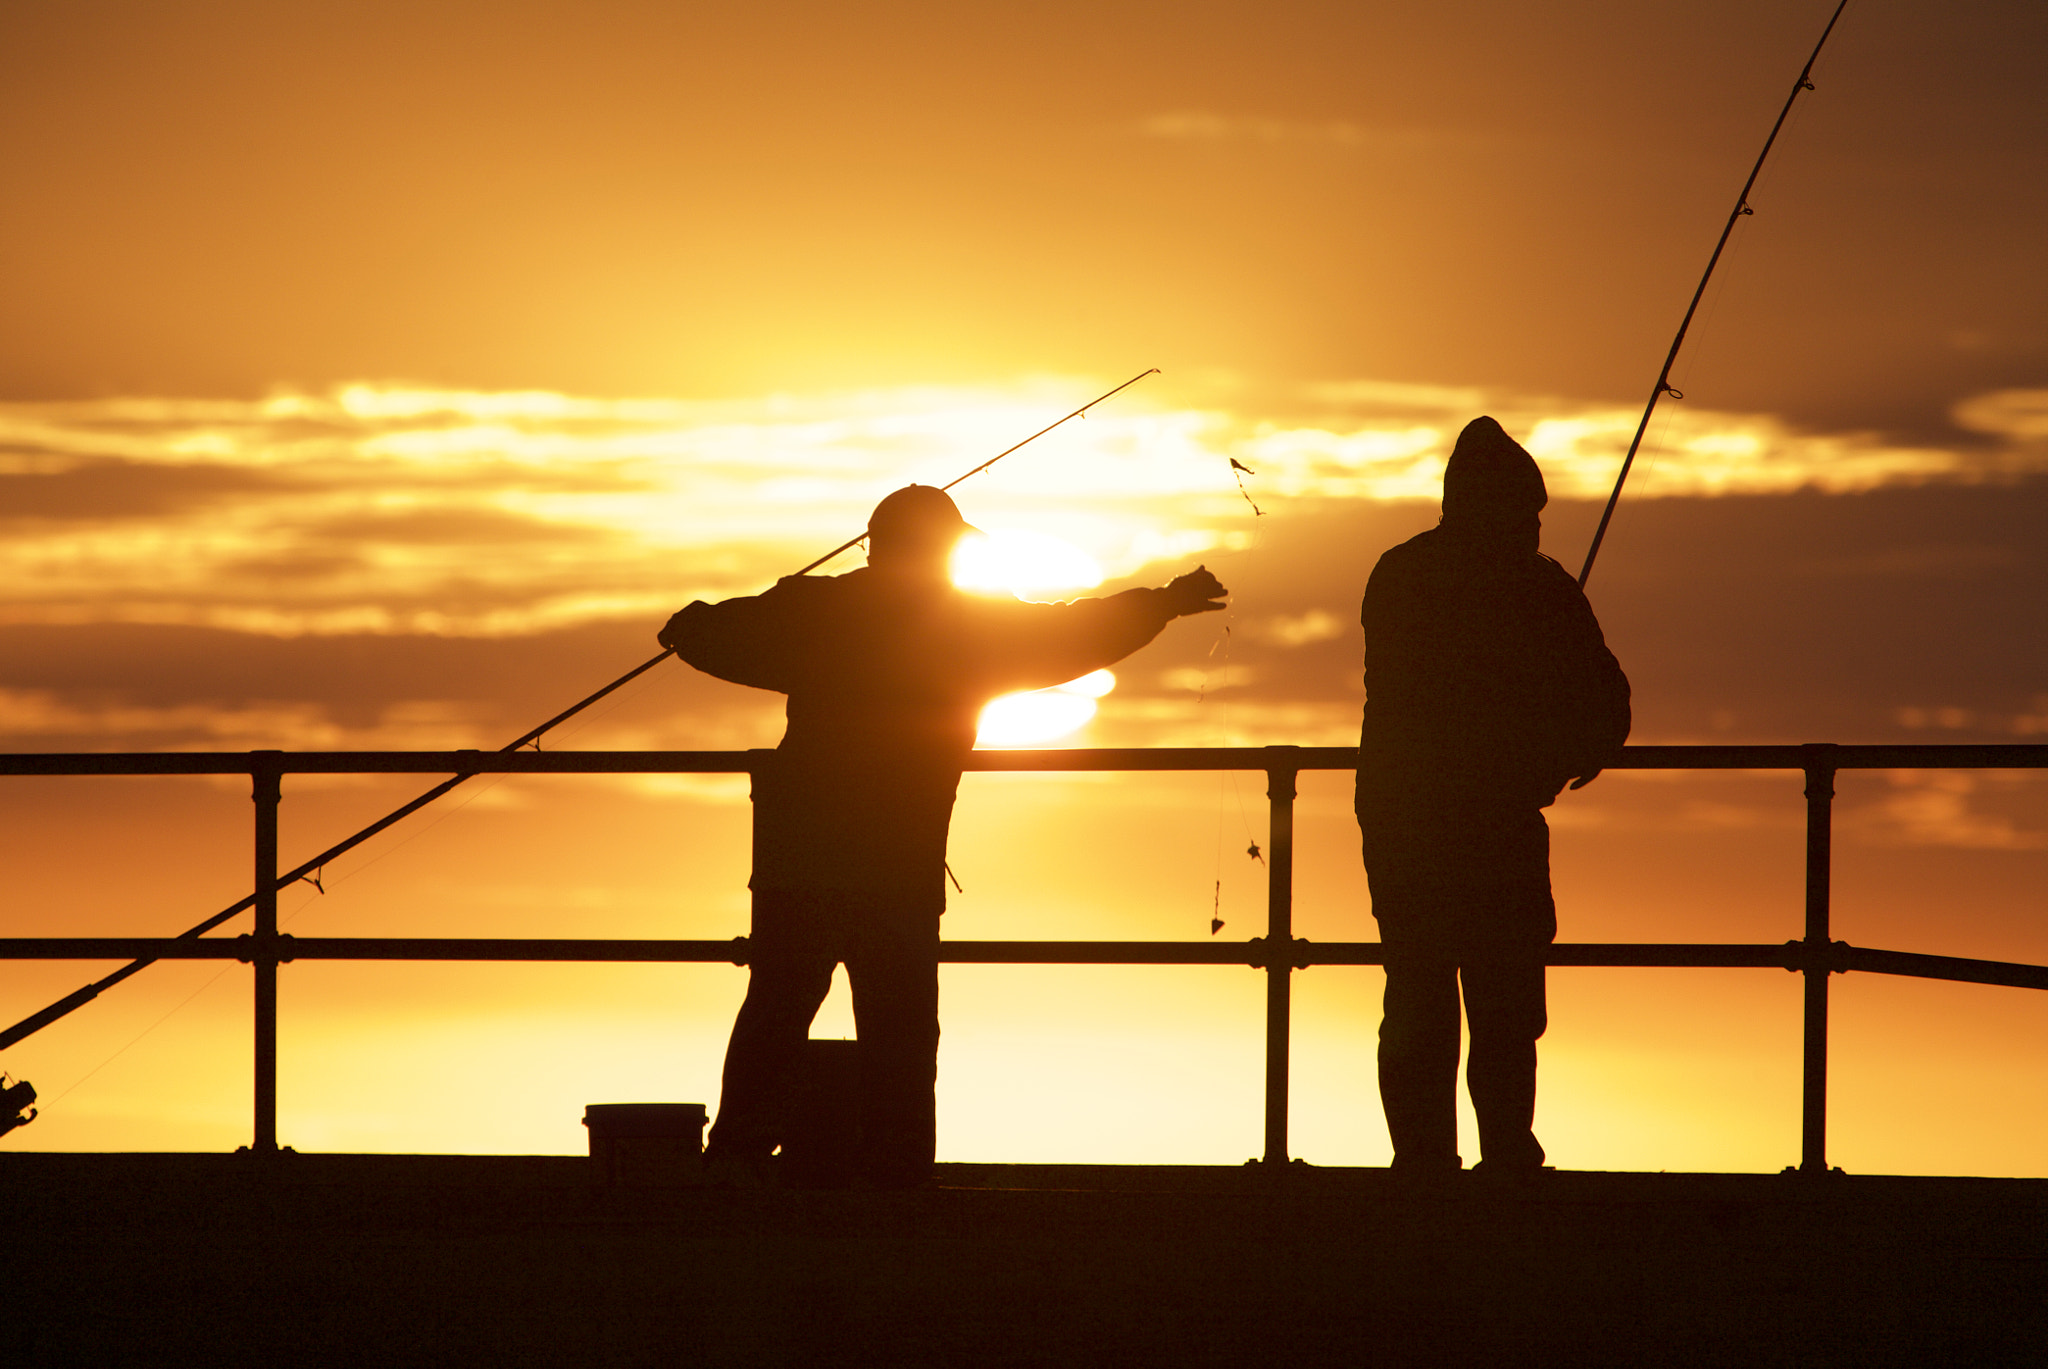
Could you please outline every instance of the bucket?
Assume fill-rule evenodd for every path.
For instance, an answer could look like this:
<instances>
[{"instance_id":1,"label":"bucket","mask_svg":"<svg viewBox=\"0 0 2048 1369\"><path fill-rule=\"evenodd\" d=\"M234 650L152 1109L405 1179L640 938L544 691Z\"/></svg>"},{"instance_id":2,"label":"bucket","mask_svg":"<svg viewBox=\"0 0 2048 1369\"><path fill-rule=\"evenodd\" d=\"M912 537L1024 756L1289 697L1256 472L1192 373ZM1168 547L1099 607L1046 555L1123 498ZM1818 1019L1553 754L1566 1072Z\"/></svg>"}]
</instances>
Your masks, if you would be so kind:
<instances>
[{"instance_id":1,"label":"bucket","mask_svg":"<svg viewBox=\"0 0 2048 1369\"><path fill-rule=\"evenodd\" d=\"M583 1123L589 1131L589 1152L604 1183L644 1186L681 1186L702 1183L702 1134L707 1118L706 1106L696 1103L620 1103L586 1105Z\"/></svg>"}]
</instances>

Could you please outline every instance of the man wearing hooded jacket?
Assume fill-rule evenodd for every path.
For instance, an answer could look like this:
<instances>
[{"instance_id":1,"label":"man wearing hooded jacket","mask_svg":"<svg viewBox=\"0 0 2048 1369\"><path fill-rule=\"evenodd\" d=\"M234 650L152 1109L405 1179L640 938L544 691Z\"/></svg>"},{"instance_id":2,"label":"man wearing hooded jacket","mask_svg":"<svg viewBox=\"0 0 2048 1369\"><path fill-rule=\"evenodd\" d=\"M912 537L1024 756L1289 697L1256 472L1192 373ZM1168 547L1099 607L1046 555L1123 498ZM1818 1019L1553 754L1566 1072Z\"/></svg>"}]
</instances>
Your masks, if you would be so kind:
<instances>
[{"instance_id":1,"label":"man wearing hooded jacket","mask_svg":"<svg viewBox=\"0 0 2048 1369\"><path fill-rule=\"evenodd\" d=\"M754 780L753 917L749 987L730 1039L707 1161L720 1170L754 1168L780 1145L805 1037L840 961L847 965L860 1048L861 1177L880 1186L910 1186L928 1179L934 1154L939 922L945 903L945 854L951 811L982 706L997 694L1052 686L1114 663L1150 641L1172 618L1221 609L1225 588L1201 568L1167 585L1067 604L1034 604L958 591L948 577L950 553L970 528L943 490L913 484L886 497L870 515L868 567L841 576L788 576L762 595L685 607L658 637L694 667L728 681L787 693L787 729L773 760Z\"/></svg>"},{"instance_id":2,"label":"man wearing hooded jacket","mask_svg":"<svg viewBox=\"0 0 2048 1369\"><path fill-rule=\"evenodd\" d=\"M1548 828L1542 814L1569 781L1575 789L1590 781L1627 739L1629 686L1574 578L1538 550L1546 490L1531 456L1488 416L1462 430L1446 469L1440 524L1381 556L1362 604L1367 692L1360 743L1356 806L1373 905L1386 955L1386 989L1378 1055L1380 1090L1398 1169L1421 1172L1459 1169L1455 1118L1461 987L1470 1039L1466 1080L1478 1122L1483 1170L1511 1175L1540 1171L1545 1153L1533 1133L1537 1041L1547 1025L1543 966L1557 927L1548 870Z\"/></svg>"}]
</instances>

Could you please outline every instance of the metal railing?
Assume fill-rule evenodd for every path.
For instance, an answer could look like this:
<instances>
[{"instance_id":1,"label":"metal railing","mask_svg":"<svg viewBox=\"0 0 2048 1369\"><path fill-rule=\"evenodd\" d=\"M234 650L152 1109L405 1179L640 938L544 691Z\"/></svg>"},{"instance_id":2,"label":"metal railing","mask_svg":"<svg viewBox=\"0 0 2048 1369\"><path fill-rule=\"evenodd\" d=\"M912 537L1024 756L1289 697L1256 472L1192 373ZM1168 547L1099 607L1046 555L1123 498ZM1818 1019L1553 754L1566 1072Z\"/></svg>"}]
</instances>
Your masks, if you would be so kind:
<instances>
[{"instance_id":1,"label":"metal railing","mask_svg":"<svg viewBox=\"0 0 2048 1369\"><path fill-rule=\"evenodd\" d=\"M296 937L278 932L278 811L284 775L345 773L546 774L752 773L772 752L464 752L51 753L0 755L0 775L250 775L255 806L254 931L240 936L0 938L0 959L236 959L252 965L255 979L253 1152L277 1151L277 970L292 960L747 963L748 939L698 940ZM2048 967L1856 947L1830 938L1830 888L1834 779L1847 769L2048 769L2048 745L1821 745L1630 746L1609 769L1797 770L1804 775L1807 806L1804 935L1784 943L1563 943L1550 946L1549 965L1603 967L1780 967L1804 977L1801 1149L1799 1172L1826 1173L1828 976L1850 970L2048 990ZM1262 771L1268 779L1268 931L1245 942L944 941L942 963L1248 965L1267 974L1263 1162L1287 1161L1292 971L1316 965L1379 965L1385 958L1380 942L1313 942L1293 936L1294 803L1302 770L1351 770L1356 756L1350 748L1268 747L976 751L966 767L977 772Z\"/></svg>"}]
</instances>

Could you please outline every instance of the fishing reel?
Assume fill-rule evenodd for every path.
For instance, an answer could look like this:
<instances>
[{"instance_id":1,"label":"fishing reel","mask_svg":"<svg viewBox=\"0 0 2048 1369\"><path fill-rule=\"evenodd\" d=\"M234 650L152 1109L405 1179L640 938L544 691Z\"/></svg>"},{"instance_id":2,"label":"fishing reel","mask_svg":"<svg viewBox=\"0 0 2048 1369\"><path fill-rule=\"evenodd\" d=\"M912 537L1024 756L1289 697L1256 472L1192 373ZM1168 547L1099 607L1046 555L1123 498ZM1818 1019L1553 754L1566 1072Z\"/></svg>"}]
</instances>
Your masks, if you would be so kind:
<instances>
[{"instance_id":1,"label":"fishing reel","mask_svg":"<svg viewBox=\"0 0 2048 1369\"><path fill-rule=\"evenodd\" d=\"M12 1081L10 1076L0 1074L0 1136L34 1120L38 1114L34 1106L37 1096L33 1086L26 1081Z\"/></svg>"}]
</instances>

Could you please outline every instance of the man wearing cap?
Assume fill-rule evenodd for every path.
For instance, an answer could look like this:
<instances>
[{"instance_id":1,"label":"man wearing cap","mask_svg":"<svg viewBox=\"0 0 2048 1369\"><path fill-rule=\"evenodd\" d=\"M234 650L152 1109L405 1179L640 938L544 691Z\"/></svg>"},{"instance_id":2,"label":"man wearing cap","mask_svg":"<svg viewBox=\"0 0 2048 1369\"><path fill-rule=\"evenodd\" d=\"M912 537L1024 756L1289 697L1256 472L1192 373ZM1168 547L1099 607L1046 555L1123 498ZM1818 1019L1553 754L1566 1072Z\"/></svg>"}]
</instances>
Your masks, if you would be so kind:
<instances>
[{"instance_id":1,"label":"man wearing cap","mask_svg":"<svg viewBox=\"0 0 2048 1369\"><path fill-rule=\"evenodd\" d=\"M1379 1084L1397 1169L1421 1174L1459 1169L1455 1121L1461 987L1470 1043L1466 1078L1478 1124L1483 1170L1512 1177L1541 1170L1545 1153L1533 1133L1537 1040L1547 1027L1544 966L1557 927L1548 869L1549 833L1542 812L1566 786L1587 784L1623 745L1630 725L1629 685L1574 578L1538 550L1545 485L1533 458L1490 417L1479 417L1461 431L1445 471L1441 523L1382 555L1370 578L1362 606L1366 690L1355 801L1374 911L1385 949L1386 989L1378 1052Z\"/></svg>"},{"instance_id":2,"label":"man wearing cap","mask_svg":"<svg viewBox=\"0 0 2048 1369\"><path fill-rule=\"evenodd\" d=\"M870 515L867 567L839 576L789 576L759 596L690 605L672 617L658 639L692 665L721 679L787 694L787 728L771 764L754 777L753 907L749 988L731 1035L707 1158L716 1170L754 1169L780 1145L805 1037L839 962L847 965L861 1050L861 1176L879 1186L906 1186L928 1180L934 1153L939 921L945 905L945 852L952 807L983 704L1003 693L1052 686L1109 665L1149 642L1172 618L1221 609L1225 588L1201 568L1167 585L1065 604L1035 604L959 591L949 580L950 553L970 528L943 490L913 484L886 497Z\"/></svg>"}]
</instances>

